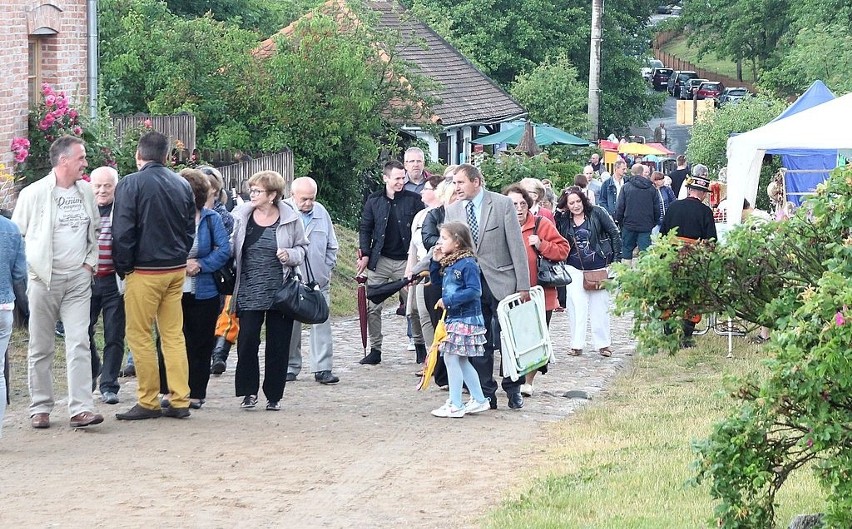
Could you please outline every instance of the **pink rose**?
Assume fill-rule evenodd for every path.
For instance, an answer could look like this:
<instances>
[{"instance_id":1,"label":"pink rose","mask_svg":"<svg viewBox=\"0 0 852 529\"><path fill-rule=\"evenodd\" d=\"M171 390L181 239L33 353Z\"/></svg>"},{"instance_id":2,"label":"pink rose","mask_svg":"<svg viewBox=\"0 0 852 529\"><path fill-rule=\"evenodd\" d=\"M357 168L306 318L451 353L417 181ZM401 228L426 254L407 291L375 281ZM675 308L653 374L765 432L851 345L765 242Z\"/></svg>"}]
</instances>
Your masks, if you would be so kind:
<instances>
[{"instance_id":1,"label":"pink rose","mask_svg":"<svg viewBox=\"0 0 852 529\"><path fill-rule=\"evenodd\" d=\"M25 149L20 149L22 150L17 151L14 158L16 163L24 163L29 154L29 151Z\"/></svg>"},{"instance_id":2,"label":"pink rose","mask_svg":"<svg viewBox=\"0 0 852 529\"><path fill-rule=\"evenodd\" d=\"M46 96L55 94L51 86L47 83L43 83L42 86L42 94Z\"/></svg>"},{"instance_id":3,"label":"pink rose","mask_svg":"<svg viewBox=\"0 0 852 529\"><path fill-rule=\"evenodd\" d=\"M45 98L45 104L49 107L54 105L56 101L56 97L55 96L51 94L52 95L47 95Z\"/></svg>"},{"instance_id":4,"label":"pink rose","mask_svg":"<svg viewBox=\"0 0 852 529\"><path fill-rule=\"evenodd\" d=\"M842 312L838 311L835 316L835 322L837 326L841 326L845 324L845 320L844 316Z\"/></svg>"},{"instance_id":5,"label":"pink rose","mask_svg":"<svg viewBox=\"0 0 852 529\"><path fill-rule=\"evenodd\" d=\"M75 109L71 109L68 113L69 116L72 120L76 120L78 117L78 113Z\"/></svg>"},{"instance_id":6,"label":"pink rose","mask_svg":"<svg viewBox=\"0 0 852 529\"><path fill-rule=\"evenodd\" d=\"M151 129L152 127L152 123L151 119L145 119L143 123L143 126L148 129Z\"/></svg>"},{"instance_id":7,"label":"pink rose","mask_svg":"<svg viewBox=\"0 0 852 529\"><path fill-rule=\"evenodd\" d=\"M47 120L43 120L39 122L38 127L40 130L45 131L50 128L51 124L46 121Z\"/></svg>"},{"instance_id":8,"label":"pink rose","mask_svg":"<svg viewBox=\"0 0 852 529\"><path fill-rule=\"evenodd\" d=\"M62 96L56 98L56 103L57 107L62 109L66 109L68 105L68 103L66 98Z\"/></svg>"},{"instance_id":9,"label":"pink rose","mask_svg":"<svg viewBox=\"0 0 852 529\"><path fill-rule=\"evenodd\" d=\"M78 126L76 126L72 128L74 135L79 136L81 136L83 132L82 128Z\"/></svg>"}]
</instances>

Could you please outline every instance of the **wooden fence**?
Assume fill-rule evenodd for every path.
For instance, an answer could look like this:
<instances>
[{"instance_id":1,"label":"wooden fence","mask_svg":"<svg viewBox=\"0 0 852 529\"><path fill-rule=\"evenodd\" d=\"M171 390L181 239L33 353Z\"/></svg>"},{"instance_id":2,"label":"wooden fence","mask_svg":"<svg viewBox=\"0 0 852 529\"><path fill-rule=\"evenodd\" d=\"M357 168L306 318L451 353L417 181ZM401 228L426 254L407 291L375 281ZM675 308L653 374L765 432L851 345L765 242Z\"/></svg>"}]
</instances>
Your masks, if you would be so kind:
<instances>
[{"instance_id":1,"label":"wooden fence","mask_svg":"<svg viewBox=\"0 0 852 529\"><path fill-rule=\"evenodd\" d=\"M196 149L196 122L194 114L184 113L173 115L156 116L142 113L131 115L115 116L111 117L116 136L120 139L128 129L132 129L144 124L146 120L150 120L152 129L167 136L173 145L177 140L183 144L183 148L191 152Z\"/></svg>"},{"instance_id":2,"label":"wooden fence","mask_svg":"<svg viewBox=\"0 0 852 529\"><path fill-rule=\"evenodd\" d=\"M294 177L293 155L291 150L288 149L280 153L270 154L257 158L253 158L234 164L216 167L221 173L225 182L225 188L230 190L235 188L239 193L244 182L257 172L264 170L272 170L281 174L286 181L285 192L289 194L290 185Z\"/></svg>"}]
</instances>

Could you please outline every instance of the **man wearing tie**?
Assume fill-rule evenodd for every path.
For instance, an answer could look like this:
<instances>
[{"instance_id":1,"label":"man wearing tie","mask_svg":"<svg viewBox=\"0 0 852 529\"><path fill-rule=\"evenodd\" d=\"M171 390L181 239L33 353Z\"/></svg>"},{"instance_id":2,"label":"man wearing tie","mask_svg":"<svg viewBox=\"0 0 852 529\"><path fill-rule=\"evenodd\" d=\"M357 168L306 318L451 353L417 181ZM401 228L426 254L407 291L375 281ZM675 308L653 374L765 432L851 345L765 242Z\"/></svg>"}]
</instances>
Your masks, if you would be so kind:
<instances>
[{"instance_id":1,"label":"man wearing tie","mask_svg":"<svg viewBox=\"0 0 852 529\"><path fill-rule=\"evenodd\" d=\"M459 221L467 223L473 236L477 259L481 270L482 290L481 304L487 332L484 357L470 357L470 362L476 368L484 394L489 398L492 410L497 408L496 394L497 384L493 377L494 351L499 348L500 330L496 316L498 303L504 298L517 292L526 293L530 290L529 272L526 252L514 205L509 197L485 190L483 177L479 169L469 164L462 164L456 171L453 178L458 200L446 208L446 221ZM501 387L507 392L509 408L518 409L524 405L520 391L521 379L514 381L504 376Z\"/></svg>"}]
</instances>

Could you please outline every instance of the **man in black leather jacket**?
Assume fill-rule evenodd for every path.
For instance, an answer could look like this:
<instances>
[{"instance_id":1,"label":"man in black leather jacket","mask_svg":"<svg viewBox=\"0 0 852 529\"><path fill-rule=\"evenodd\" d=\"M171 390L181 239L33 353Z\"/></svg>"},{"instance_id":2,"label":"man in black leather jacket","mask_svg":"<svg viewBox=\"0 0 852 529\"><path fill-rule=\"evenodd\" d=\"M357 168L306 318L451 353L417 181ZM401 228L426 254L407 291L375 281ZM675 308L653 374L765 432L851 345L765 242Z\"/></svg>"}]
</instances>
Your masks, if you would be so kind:
<instances>
[{"instance_id":1,"label":"man in black leather jacket","mask_svg":"<svg viewBox=\"0 0 852 529\"><path fill-rule=\"evenodd\" d=\"M400 279L404 276L411 237L413 220L416 213L425 207L419 194L404 189L405 181L405 170L403 164L395 160L386 163L383 169L384 187L368 197L364 205L359 230L359 256L356 266L358 276L367 270L368 285L376 285ZM377 364L381 362L382 332L381 313L383 305L370 302L368 306L368 331L370 339L370 353L359 362L362 364Z\"/></svg>"},{"instance_id":2,"label":"man in black leather jacket","mask_svg":"<svg viewBox=\"0 0 852 529\"><path fill-rule=\"evenodd\" d=\"M187 181L166 167L165 162L169 149L168 138L157 132L148 132L140 138L136 156L137 172L127 176L119 182L115 193L113 228L113 259L116 271L126 281L125 306L127 324L126 337L134 356L138 380L138 403L128 411L115 416L120 420L152 419L163 415L178 418L189 417L188 363L183 332L183 315L181 305L187 258L195 236L195 209L194 196ZM159 331L169 390L170 407L161 411L159 396L160 381L157 354L151 330L155 322Z\"/></svg>"}]
</instances>

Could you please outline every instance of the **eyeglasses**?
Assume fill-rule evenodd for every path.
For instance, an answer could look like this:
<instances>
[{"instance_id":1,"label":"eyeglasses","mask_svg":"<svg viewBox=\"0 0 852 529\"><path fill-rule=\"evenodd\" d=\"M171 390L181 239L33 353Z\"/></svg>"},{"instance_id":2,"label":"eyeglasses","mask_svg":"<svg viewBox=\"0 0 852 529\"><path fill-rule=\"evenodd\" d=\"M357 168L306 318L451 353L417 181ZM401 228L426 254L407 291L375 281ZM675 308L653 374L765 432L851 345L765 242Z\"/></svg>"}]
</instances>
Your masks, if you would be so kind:
<instances>
[{"instance_id":1,"label":"eyeglasses","mask_svg":"<svg viewBox=\"0 0 852 529\"><path fill-rule=\"evenodd\" d=\"M249 196L254 196L268 193L268 191L263 189L253 188L252 187L249 191Z\"/></svg>"}]
</instances>

